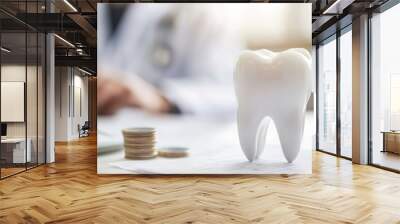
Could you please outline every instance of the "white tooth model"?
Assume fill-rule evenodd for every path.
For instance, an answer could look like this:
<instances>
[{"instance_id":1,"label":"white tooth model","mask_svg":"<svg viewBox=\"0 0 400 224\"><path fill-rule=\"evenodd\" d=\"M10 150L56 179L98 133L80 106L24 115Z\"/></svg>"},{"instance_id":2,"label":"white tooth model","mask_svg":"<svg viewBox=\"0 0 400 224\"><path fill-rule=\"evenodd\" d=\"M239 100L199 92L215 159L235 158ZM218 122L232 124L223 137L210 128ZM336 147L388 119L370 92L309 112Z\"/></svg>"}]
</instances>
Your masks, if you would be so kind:
<instances>
[{"instance_id":1,"label":"white tooth model","mask_svg":"<svg viewBox=\"0 0 400 224\"><path fill-rule=\"evenodd\" d=\"M239 57L234 75L235 91L238 102L237 121L239 138L242 150L249 161L253 161L259 158L264 149L268 127L272 119L279 135L284 156L289 163L295 160L299 152L303 135L306 107L307 103L312 91L312 69L311 65L312 61L310 54L307 50L299 48L295 48L280 52L273 52L265 49L254 51L244 51Z\"/></svg>"}]
</instances>

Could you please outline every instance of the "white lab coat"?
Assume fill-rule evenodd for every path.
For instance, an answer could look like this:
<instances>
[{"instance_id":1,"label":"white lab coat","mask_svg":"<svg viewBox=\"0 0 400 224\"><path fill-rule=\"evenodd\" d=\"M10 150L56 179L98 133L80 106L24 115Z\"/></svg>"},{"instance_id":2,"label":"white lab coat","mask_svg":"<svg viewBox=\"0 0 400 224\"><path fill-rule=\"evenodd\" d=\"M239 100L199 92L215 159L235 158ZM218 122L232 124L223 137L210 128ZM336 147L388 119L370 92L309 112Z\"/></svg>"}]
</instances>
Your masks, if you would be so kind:
<instances>
[{"instance_id":1,"label":"white lab coat","mask_svg":"<svg viewBox=\"0 0 400 224\"><path fill-rule=\"evenodd\" d=\"M103 4L99 9L98 28L99 32L98 41L98 65L99 71L107 71L111 73L127 74L119 79L129 80L129 76L133 74L138 76L158 87L167 99L177 105L182 112L198 114L227 115L233 115L236 103L233 87L233 72L237 57L243 47L243 43L239 36L238 23L230 19L229 12L224 4L160 4L145 3L141 4L130 4L112 40L104 40L108 32L107 14Z\"/></svg>"}]
</instances>

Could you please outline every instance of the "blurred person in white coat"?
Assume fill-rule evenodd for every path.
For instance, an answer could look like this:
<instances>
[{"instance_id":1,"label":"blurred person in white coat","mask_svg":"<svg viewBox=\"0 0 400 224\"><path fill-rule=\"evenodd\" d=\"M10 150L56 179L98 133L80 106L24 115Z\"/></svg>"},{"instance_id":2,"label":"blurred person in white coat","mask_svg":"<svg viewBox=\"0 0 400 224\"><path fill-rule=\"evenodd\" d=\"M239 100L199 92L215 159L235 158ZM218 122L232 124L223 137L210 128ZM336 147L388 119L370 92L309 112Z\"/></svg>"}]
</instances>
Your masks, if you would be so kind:
<instances>
[{"instance_id":1,"label":"blurred person in white coat","mask_svg":"<svg viewBox=\"0 0 400 224\"><path fill-rule=\"evenodd\" d=\"M143 3L141 4L117 5L100 4L98 8L98 95L98 109L100 114L112 114L124 107L135 107L156 113L184 113L200 115L234 115L236 106L233 88L233 72L236 60L243 46L238 30L239 24L232 18L227 4L161 4Z\"/></svg>"}]
</instances>

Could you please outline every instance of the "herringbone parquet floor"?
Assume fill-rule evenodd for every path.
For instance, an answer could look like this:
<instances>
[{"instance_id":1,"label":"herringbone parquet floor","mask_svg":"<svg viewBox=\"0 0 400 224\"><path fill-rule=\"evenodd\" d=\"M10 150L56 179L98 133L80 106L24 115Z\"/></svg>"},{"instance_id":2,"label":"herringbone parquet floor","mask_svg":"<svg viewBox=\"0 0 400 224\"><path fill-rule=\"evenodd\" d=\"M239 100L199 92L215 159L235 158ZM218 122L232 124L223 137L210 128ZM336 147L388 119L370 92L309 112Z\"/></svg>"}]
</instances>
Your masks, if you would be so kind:
<instances>
[{"instance_id":1,"label":"herringbone parquet floor","mask_svg":"<svg viewBox=\"0 0 400 224\"><path fill-rule=\"evenodd\" d=\"M0 223L153 223L316 223L400 223L400 175L371 167L354 165L348 161L317 152L313 155L313 175L299 175L251 176L247 175L233 176L100 176L96 175L96 137L90 137L76 142L57 145L56 163L40 167L7 179L0 181Z\"/></svg>"}]
</instances>

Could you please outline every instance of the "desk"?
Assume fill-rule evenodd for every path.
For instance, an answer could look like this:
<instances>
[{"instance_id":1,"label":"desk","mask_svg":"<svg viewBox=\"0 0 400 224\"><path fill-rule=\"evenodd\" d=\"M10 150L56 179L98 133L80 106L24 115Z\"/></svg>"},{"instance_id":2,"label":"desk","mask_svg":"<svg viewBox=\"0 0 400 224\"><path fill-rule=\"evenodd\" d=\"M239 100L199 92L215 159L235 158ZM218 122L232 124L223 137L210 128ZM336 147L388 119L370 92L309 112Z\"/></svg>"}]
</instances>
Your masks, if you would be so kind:
<instances>
[{"instance_id":1,"label":"desk","mask_svg":"<svg viewBox=\"0 0 400 224\"><path fill-rule=\"evenodd\" d=\"M27 137L27 141L26 153L25 151L25 138L7 138L5 139L1 139L1 148L2 152L1 153L2 159L5 159L6 163L12 163L17 164L21 163L30 162L31 160L31 139Z\"/></svg>"},{"instance_id":2,"label":"desk","mask_svg":"<svg viewBox=\"0 0 400 224\"><path fill-rule=\"evenodd\" d=\"M312 136L314 129L312 112L307 115L303 144L298 157L293 163L287 163L282 153L278 136L273 126L270 127L265 150L260 159L252 163L248 162L240 147L236 127L236 123L234 119L229 120L221 118L214 119L188 116L177 116L169 115L157 116L133 110L125 110L112 117L98 117L98 147L97 170L99 174L311 174L312 162ZM182 158L163 158L159 157L149 160L128 160L124 158L122 133L120 129L135 126L148 126L156 128L156 147L179 146L189 148L189 156Z\"/></svg>"},{"instance_id":3,"label":"desk","mask_svg":"<svg viewBox=\"0 0 400 224\"><path fill-rule=\"evenodd\" d=\"M398 154L400 154L400 132L398 131L385 131L380 133L383 133L383 151L381 152L390 152Z\"/></svg>"}]
</instances>

